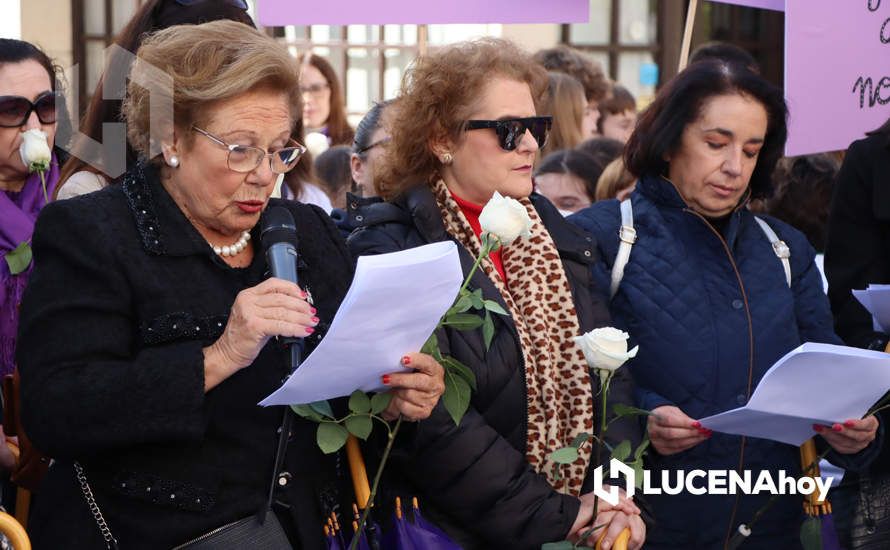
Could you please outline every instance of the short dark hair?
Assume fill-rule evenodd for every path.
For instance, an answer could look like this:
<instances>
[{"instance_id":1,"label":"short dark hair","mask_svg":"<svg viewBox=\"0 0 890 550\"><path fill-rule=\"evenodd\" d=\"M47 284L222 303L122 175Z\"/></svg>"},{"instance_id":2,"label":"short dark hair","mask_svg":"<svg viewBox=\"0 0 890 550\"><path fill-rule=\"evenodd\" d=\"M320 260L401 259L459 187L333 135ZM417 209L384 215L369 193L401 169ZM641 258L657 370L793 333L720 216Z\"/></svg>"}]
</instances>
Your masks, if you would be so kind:
<instances>
[{"instance_id":1,"label":"short dark hair","mask_svg":"<svg viewBox=\"0 0 890 550\"><path fill-rule=\"evenodd\" d=\"M839 169L839 162L830 154L818 154L780 159L774 174L776 185L776 195L766 205L766 212L790 224L804 233L817 252L823 252L825 248L830 205L835 183L835 178Z\"/></svg>"},{"instance_id":2,"label":"short dark hair","mask_svg":"<svg viewBox=\"0 0 890 550\"><path fill-rule=\"evenodd\" d=\"M393 100L387 100L382 102L375 102L374 104L360 121L356 127L352 147L352 152L362 159L366 159L368 154L367 148L372 145L372 137L374 133L381 125L381 117L386 107L391 104Z\"/></svg>"},{"instance_id":3,"label":"short dark hair","mask_svg":"<svg viewBox=\"0 0 890 550\"><path fill-rule=\"evenodd\" d=\"M603 131L603 123L607 116L614 115L618 115L628 111L636 113L637 109L637 104L636 100L629 90L623 86L619 85L613 86L612 95L599 104L600 117L597 121L597 129L601 134Z\"/></svg>"},{"instance_id":4,"label":"short dark hair","mask_svg":"<svg viewBox=\"0 0 890 550\"><path fill-rule=\"evenodd\" d=\"M575 149L564 149L552 153L546 156L535 171L535 176L552 173L559 174L570 174L580 178L584 183L586 192L592 203L595 199L596 185L604 167L595 159L586 153Z\"/></svg>"},{"instance_id":5,"label":"short dark hair","mask_svg":"<svg viewBox=\"0 0 890 550\"><path fill-rule=\"evenodd\" d=\"M576 146L576 150L583 152L588 154L598 161L601 166L605 167L614 160L622 155L625 147L623 143L615 139L602 136L590 138Z\"/></svg>"},{"instance_id":6,"label":"short dark hair","mask_svg":"<svg viewBox=\"0 0 890 550\"><path fill-rule=\"evenodd\" d=\"M787 137L787 121L788 111L781 90L743 65L714 60L708 60L690 65L661 89L655 100L643 113L626 145L625 156L627 169L637 177L666 175L669 162L664 158L679 147L684 129L700 116L703 104L711 97L730 94L738 94L752 98L762 104L767 113L768 121L765 139L750 181L751 198L767 198L772 192L771 176L777 162L781 157Z\"/></svg>"},{"instance_id":7,"label":"short dark hair","mask_svg":"<svg viewBox=\"0 0 890 550\"><path fill-rule=\"evenodd\" d=\"M747 51L736 45L723 42L716 41L705 43L697 47L690 56L689 64L714 59L731 63L738 63L748 68L753 72L760 73L760 69L759 65L753 56Z\"/></svg>"},{"instance_id":8,"label":"short dark hair","mask_svg":"<svg viewBox=\"0 0 890 550\"><path fill-rule=\"evenodd\" d=\"M353 183L351 172L350 158L352 153L352 148L346 145L332 146L319 155L314 162L314 168L319 182L331 199L333 206L341 208L345 207L346 192L351 190Z\"/></svg>"}]
</instances>

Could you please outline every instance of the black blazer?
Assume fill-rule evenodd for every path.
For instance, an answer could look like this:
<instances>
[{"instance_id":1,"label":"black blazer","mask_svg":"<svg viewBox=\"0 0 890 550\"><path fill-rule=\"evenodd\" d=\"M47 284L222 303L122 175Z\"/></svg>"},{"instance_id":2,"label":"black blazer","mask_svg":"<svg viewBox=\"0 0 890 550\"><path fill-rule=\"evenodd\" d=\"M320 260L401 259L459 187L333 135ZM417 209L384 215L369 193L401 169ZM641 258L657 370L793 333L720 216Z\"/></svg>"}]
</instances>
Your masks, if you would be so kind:
<instances>
[{"instance_id":1,"label":"black blazer","mask_svg":"<svg viewBox=\"0 0 890 550\"><path fill-rule=\"evenodd\" d=\"M837 178L830 214L825 262L826 273L829 283L829 296L835 320L836 332L847 344L864 348L873 343L882 350L888 336L874 332L871 317L863 306L853 296L850 290L866 288L869 283L890 284L890 132L871 136L851 144Z\"/></svg>"},{"instance_id":2,"label":"black blazer","mask_svg":"<svg viewBox=\"0 0 890 550\"><path fill-rule=\"evenodd\" d=\"M105 548L104 543L75 478L72 461L81 462L99 507L122 548L170 548L218 526L251 515L263 506L271 481L282 407L260 408L257 403L280 385L286 369L284 350L272 339L253 363L205 394L202 349L220 337L237 294L267 277L262 252L244 269L231 268L215 255L160 184L156 170L137 166L119 186L46 206L38 219L33 241L35 269L23 301L17 359L21 373L23 422L35 445L56 459L34 508L29 528L35 548ZM333 463L316 449L315 426L299 420L289 449L286 467L293 479L279 497L292 505L288 524L299 547L322 548L321 516L333 507L339 478ZM300 284L312 294L320 319L330 321L351 280L352 263L338 232L318 207L272 199L271 205L285 205L294 215L300 240ZM251 233L254 243L259 243L258 226Z\"/></svg>"},{"instance_id":3,"label":"black blazer","mask_svg":"<svg viewBox=\"0 0 890 550\"><path fill-rule=\"evenodd\" d=\"M429 419L418 423L412 437L400 438L390 471L402 475L411 492L419 496L429 512L437 512L439 523L468 547L538 549L544 543L564 539L578 514L579 499L554 491L543 476L537 475L526 461L527 401L522 353L512 317L497 315L491 347L486 352L481 329L470 331L445 330L437 334L443 354L451 355L475 371L477 383L468 412L457 427L440 402ZM348 217L358 228L347 241L354 256L396 251L453 238L446 232L434 197L426 186L420 186L394 201L352 206ZM552 204L540 195L530 197L557 247L570 285L583 332L609 324L610 318L604 297L593 283L590 266L597 260L594 239L564 220ZM633 385L625 368L620 370L611 384L611 403L633 404ZM635 446L639 439L639 425L635 420L624 418L611 425L606 437L614 442L629 438ZM481 288L485 297L506 306L492 281L479 269L472 278L470 288ZM465 276L475 260L460 244L458 248Z\"/></svg>"}]
</instances>

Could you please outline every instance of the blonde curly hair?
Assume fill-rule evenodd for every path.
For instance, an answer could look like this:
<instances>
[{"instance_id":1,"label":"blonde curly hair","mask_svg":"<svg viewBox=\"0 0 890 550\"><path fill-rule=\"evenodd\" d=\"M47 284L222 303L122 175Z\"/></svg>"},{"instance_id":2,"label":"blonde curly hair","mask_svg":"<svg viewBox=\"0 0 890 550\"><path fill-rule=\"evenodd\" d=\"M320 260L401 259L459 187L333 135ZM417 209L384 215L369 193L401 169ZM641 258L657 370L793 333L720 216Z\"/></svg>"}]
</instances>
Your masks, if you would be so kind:
<instances>
[{"instance_id":1,"label":"blonde curly hair","mask_svg":"<svg viewBox=\"0 0 890 550\"><path fill-rule=\"evenodd\" d=\"M122 111L127 127L128 138L135 151L148 160L157 157L159 144L175 128L188 129L203 122L203 118L216 102L231 99L254 89L267 88L287 95L291 119L296 122L301 115L301 99L299 90L298 65L283 46L270 37L242 23L226 20L220 20L198 25L178 25L157 32L145 39L138 50ZM150 90L136 82L157 82L159 70L172 78L172 90L165 86L156 86ZM173 113L163 113L152 106L159 100L172 102ZM187 146L193 138L192 133L186 131L182 136Z\"/></svg>"}]
</instances>

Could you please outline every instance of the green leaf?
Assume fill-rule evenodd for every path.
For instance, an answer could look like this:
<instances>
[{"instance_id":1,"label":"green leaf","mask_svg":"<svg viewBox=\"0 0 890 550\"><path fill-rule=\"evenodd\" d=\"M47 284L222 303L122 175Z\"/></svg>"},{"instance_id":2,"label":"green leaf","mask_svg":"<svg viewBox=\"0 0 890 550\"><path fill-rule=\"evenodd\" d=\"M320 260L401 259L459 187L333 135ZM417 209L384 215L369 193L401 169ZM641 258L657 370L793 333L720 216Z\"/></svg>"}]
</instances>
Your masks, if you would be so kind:
<instances>
[{"instance_id":1,"label":"green leaf","mask_svg":"<svg viewBox=\"0 0 890 550\"><path fill-rule=\"evenodd\" d=\"M634 457L637 461L641 460L643 455L649 446L651 442L648 437L648 435L646 435L641 443L634 452Z\"/></svg>"},{"instance_id":2,"label":"green leaf","mask_svg":"<svg viewBox=\"0 0 890 550\"><path fill-rule=\"evenodd\" d=\"M482 309L484 305L484 301L482 295L482 289L475 289L470 295L471 303L473 308L477 309Z\"/></svg>"},{"instance_id":3,"label":"green leaf","mask_svg":"<svg viewBox=\"0 0 890 550\"><path fill-rule=\"evenodd\" d=\"M430 336L424 344L421 349L421 353L433 356L436 360L441 362L442 356L439 347L437 336L434 331Z\"/></svg>"},{"instance_id":4,"label":"green leaf","mask_svg":"<svg viewBox=\"0 0 890 550\"><path fill-rule=\"evenodd\" d=\"M317 432L317 444L324 454L330 454L335 452L342 448L348 437L349 433L346 428L338 424L329 422L319 424Z\"/></svg>"},{"instance_id":5,"label":"green leaf","mask_svg":"<svg viewBox=\"0 0 890 550\"><path fill-rule=\"evenodd\" d=\"M442 400L446 408L456 425L459 425L461 420L469 406L471 390L469 384L463 377L459 376L451 369L445 369L445 389Z\"/></svg>"},{"instance_id":6,"label":"green leaf","mask_svg":"<svg viewBox=\"0 0 890 550\"><path fill-rule=\"evenodd\" d=\"M613 412L617 418L628 416L646 416L654 414L650 411L630 406L621 403L617 403L612 406Z\"/></svg>"},{"instance_id":7,"label":"green leaf","mask_svg":"<svg viewBox=\"0 0 890 550\"><path fill-rule=\"evenodd\" d=\"M393 396L388 392L383 393L378 393L374 395L371 399L371 414L375 415L380 413L388 407L391 400Z\"/></svg>"},{"instance_id":8,"label":"green leaf","mask_svg":"<svg viewBox=\"0 0 890 550\"><path fill-rule=\"evenodd\" d=\"M626 460L630 456L631 452L631 445L629 440L625 440L620 443L612 450L611 457L612 458L622 462Z\"/></svg>"},{"instance_id":9,"label":"green leaf","mask_svg":"<svg viewBox=\"0 0 890 550\"><path fill-rule=\"evenodd\" d=\"M484 300L484 308L488 311L499 314L504 315L508 315L507 311L495 301L491 300Z\"/></svg>"},{"instance_id":10,"label":"green leaf","mask_svg":"<svg viewBox=\"0 0 890 550\"><path fill-rule=\"evenodd\" d=\"M801 526L800 533L800 539L804 550L822 550L821 519L817 517L808 517Z\"/></svg>"},{"instance_id":11,"label":"green leaf","mask_svg":"<svg viewBox=\"0 0 890 550\"><path fill-rule=\"evenodd\" d=\"M570 442L570 447L577 449L579 448L590 439L591 435L585 432L575 437L571 443Z\"/></svg>"},{"instance_id":12,"label":"green leaf","mask_svg":"<svg viewBox=\"0 0 890 550\"><path fill-rule=\"evenodd\" d=\"M446 316L456 313L462 313L468 311L472 306L472 300L468 294L464 294L459 298L451 308L446 312Z\"/></svg>"},{"instance_id":13,"label":"green leaf","mask_svg":"<svg viewBox=\"0 0 890 550\"><path fill-rule=\"evenodd\" d=\"M366 440L371 433L373 428L373 422L369 416L351 416L345 420L346 429L353 435L359 439Z\"/></svg>"},{"instance_id":14,"label":"green leaf","mask_svg":"<svg viewBox=\"0 0 890 550\"><path fill-rule=\"evenodd\" d=\"M482 328L485 350L488 351L491 345L495 331L494 324L489 311L486 311Z\"/></svg>"},{"instance_id":15,"label":"green leaf","mask_svg":"<svg viewBox=\"0 0 890 550\"><path fill-rule=\"evenodd\" d=\"M549 457L552 461L561 464L571 464L578 459L578 452L577 448L570 446L556 450L549 455Z\"/></svg>"},{"instance_id":16,"label":"green leaf","mask_svg":"<svg viewBox=\"0 0 890 550\"><path fill-rule=\"evenodd\" d=\"M291 405L292 410L300 417L317 422L321 422L323 420L322 416L313 410L309 405L305 404L301 404L299 405Z\"/></svg>"},{"instance_id":17,"label":"green leaf","mask_svg":"<svg viewBox=\"0 0 890 550\"><path fill-rule=\"evenodd\" d=\"M316 412L326 418L330 419L334 419L334 414L329 403L326 401L319 401L308 404L310 408Z\"/></svg>"},{"instance_id":18,"label":"green leaf","mask_svg":"<svg viewBox=\"0 0 890 550\"><path fill-rule=\"evenodd\" d=\"M483 319L478 315L466 313L457 313L446 317L443 325L451 326L459 330L473 330L480 327L483 323Z\"/></svg>"},{"instance_id":19,"label":"green leaf","mask_svg":"<svg viewBox=\"0 0 890 550\"><path fill-rule=\"evenodd\" d=\"M465 380L473 390L476 390L476 379L475 375L471 369L452 357L448 356L443 358L442 364L444 368L451 369L453 373Z\"/></svg>"},{"instance_id":20,"label":"green leaf","mask_svg":"<svg viewBox=\"0 0 890 550\"><path fill-rule=\"evenodd\" d=\"M572 550L576 547L569 541L560 541L558 542L553 542L544 544L541 546L541 550Z\"/></svg>"},{"instance_id":21,"label":"green leaf","mask_svg":"<svg viewBox=\"0 0 890 550\"><path fill-rule=\"evenodd\" d=\"M32 261L32 251L30 245L26 242L22 242L14 249L5 255L5 259L8 265L11 274L16 275L25 271Z\"/></svg>"},{"instance_id":22,"label":"green leaf","mask_svg":"<svg viewBox=\"0 0 890 550\"><path fill-rule=\"evenodd\" d=\"M354 413L362 414L369 413L372 407L370 398L365 393L360 390L356 390L351 395L348 402L349 410Z\"/></svg>"}]
</instances>

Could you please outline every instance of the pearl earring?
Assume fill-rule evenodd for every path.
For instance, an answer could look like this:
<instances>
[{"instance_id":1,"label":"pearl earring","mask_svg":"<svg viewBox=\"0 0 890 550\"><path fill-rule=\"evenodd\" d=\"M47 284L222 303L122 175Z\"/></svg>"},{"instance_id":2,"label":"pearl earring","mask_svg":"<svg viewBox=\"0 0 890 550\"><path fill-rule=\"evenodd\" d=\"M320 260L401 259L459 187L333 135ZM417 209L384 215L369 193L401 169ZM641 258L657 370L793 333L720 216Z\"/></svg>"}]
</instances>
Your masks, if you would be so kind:
<instances>
[{"instance_id":1,"label":"pearl earring","mask_svg":"<svg viewBox=\"0 0 890 550\"><path fill-rule=\"evenodd\" d=\"M444 153L442 158L441 160L443 164L448 165L452 163L453 161L453 157L451 153L445 152L447 153Z\"/></svg>"},{"instance_id":2,"label":"pearl earring","mask_svg":"<svg viewBox=\"0 0 890 550\"><path fill-rule=\"evenodd\" d=\"M167 163L170 167L177 168L179 165L179 160L177 156L173 155L174 156L171 156Z\"/></svg>"}]
</instances>

